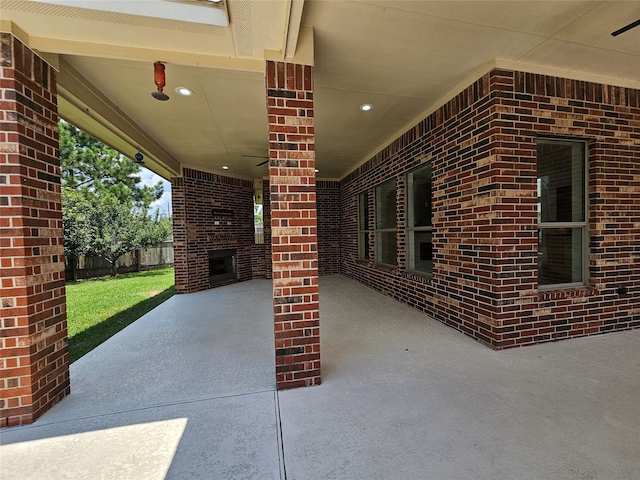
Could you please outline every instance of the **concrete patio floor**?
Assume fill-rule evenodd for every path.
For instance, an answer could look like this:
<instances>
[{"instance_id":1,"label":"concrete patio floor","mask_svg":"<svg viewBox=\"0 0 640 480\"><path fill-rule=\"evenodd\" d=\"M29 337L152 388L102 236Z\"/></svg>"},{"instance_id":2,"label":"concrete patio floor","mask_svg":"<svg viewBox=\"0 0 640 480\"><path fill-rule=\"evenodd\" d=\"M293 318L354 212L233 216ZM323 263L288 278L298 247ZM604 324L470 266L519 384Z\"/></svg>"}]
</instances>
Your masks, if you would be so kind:
<instances>
[{"instance_id":1,"label":"concrete patio floor","mask_svg":"<svg viewBox=\"0 0 640 480\"><path fill-rule=\"evenodd\" d=\"M190 295L175 296L70 366L72 394L32 425L0 431L0 478L5 479L368 479L640 479L640 330L495 352L418 312L374 292L344 276L321 277L322 386L275 392L271 289L270 281L250 281Z\"/></svg>"}]
</instances>

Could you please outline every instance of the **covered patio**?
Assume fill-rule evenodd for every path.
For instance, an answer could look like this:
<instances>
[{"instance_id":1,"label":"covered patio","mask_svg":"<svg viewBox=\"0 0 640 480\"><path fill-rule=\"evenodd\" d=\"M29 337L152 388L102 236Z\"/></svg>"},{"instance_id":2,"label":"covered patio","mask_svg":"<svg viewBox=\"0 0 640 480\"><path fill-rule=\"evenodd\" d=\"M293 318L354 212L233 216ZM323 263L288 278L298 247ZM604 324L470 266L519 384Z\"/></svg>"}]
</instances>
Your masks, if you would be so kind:
<instances>
[{"instance_id":1,"label":"covered patio","mask_svg":"<svg viewBox=\"0 0 640 480\"><path fill-rule=\"evenodd\" d=\"M70 366L72 393L33 424L2 431L0 457L2 478L234 479L395 479L418 478L449 479L491 478L496 479L633 479L640 469L640 407L640 331L636 330L496 352L418 311L378 293L345 276L321 276L320 308L323 320L323 384L314 388L277 391L274 370L271 280L252 280L197 293L175 296Z\"/></svg>"},{"instance_id":2,"label":"covered patio","mask_svg":"<svg viewBox=\"0 0 640 480\"><path fill-rule=\"evenodd\" d=\"M0 29L0 216L1 332L0 428L30 425L70 394L70 399L32 428L7 433L9 443L28 433L95 446L97 466L109 440L86 441L96 432L114 432L151 453L133 456L116 441L109 469L136 466L137 458L178 476L219 465L216 475L230 478L249 467L269 465L293 478L330 477L401 477L430 468L434 476L497 475L539 478L569 475L554 459L579 476L625 477L638 450L637 426L637 333L617 334L640 326L640 1L463 2L276 0L161 0L110 2L74 0L1 0ZM183 294L69 369L61 172L58 125L62 118L171 181L176 293ZM613 336L500 354L482 348L502 350L606 333ZM47 445L50 463L29 461L22 468L55 468L56 444ZM262 202L263 232L257 237L255 208ZM46 432L66 428L86 432L86 438ZM12 465L26 444L7 444ZM150 427L145 435L130 434L132 424ZM308 392L279 392L328 383ZM326 291L319 292L319 276L325 276ZM156 438L162 448L136 438ZM391 298L372 297L368 287Z\"/></svg>"}]
</instances>

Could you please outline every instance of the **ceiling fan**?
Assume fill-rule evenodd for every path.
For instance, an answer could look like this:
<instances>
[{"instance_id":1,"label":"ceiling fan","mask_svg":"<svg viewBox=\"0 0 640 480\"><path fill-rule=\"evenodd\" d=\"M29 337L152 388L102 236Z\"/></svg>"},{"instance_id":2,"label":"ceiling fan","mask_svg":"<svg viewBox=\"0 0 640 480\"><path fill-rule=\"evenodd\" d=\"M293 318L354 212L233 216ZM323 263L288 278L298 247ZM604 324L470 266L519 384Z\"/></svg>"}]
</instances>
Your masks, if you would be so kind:
<instances>
[{"instance_id":1,"label":"ceiling fan","mask_svg":"<svg viewBox=\"0 0 640 480\"><path fill-rule=\"evenodd\" d=\"M262 162L255 165L257 167L261 166L269 162L269 158L268 156L248 155L241 155L242 157L249 158L254 158L267 159Z\"/></svg>"},{"instance_id":2,"label":"ceiling fan","mask_svg":"<svg viewBox=\"0 0 640 480\"><path fill-rule=\"evenodd\" d=\"M626 32L627 31L640 25L640 19L639 19L611 33L612 37L613 35L614 37Z\"/></svg>"}]
</instances>

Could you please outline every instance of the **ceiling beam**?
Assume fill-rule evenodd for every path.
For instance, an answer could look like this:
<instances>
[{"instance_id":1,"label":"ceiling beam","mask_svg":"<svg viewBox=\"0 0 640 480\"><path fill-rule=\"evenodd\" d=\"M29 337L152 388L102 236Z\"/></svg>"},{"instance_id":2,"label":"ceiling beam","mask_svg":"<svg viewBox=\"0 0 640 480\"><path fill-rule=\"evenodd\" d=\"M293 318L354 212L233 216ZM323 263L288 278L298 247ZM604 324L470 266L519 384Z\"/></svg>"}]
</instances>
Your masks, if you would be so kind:
<instances>
[{"instance_id":1,"label":"ceiling beam","mask_svg":"<svg viewBox=\"0 0 640 480\"><path fill-rule=\"evenodd\" d=\"M113 45L42 37L30 35L29 40L29 47L42 52L70 55L148 62L152 63L159 60L172 64L244 71L253 71L260 72L264 71L264 61L260 59L236 58L179 51L173 51L165 49L152 49L128 46Z\"/></svg>"},{"instance_id":2,"label":"ceiling beam","mask_svg":"<svg viewBox=\"0 0 640 480\"><path fill-rule=\"evenodd\" d=\"M60 71L58 75L58 92L65 102L60 105L77 110L66 113L70 116L86 120L86 125L75 125L82 129L94 130L86 132L116 149L132 159L139 147L145 156L145 165L151 170L165 178L180 175L180 162L158 144L159 143L134 122L65 60L60 58ZM121 145L127 145L126 150Z\"/></svg>"},{"instance_id":3,"label":"ceiling beam","mask_svg":"<svg viewBox=\"0 0 640 480\"><path fill-rule=\"evenodd\" d=\"M296 49L298 41L298 37L300 30L304 4L304 0L291 0L288 15L287 29L284 36L284 44L283 46L284 58L289 61L293 60L296 53Z\"/></svg>"}]
</instances>

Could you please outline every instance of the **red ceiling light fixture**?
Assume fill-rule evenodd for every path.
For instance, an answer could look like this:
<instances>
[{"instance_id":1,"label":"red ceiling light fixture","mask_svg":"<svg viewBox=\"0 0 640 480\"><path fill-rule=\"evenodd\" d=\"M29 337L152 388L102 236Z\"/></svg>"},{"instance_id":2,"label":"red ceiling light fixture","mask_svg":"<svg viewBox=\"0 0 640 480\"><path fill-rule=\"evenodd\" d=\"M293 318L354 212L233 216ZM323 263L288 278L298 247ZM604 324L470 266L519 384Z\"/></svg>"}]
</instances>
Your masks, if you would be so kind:
<instances>
[{"instance_id":1,"label":"red ceiling light fixture","mask_svg":"<svg viewBox=\"0 0 640 480\"><path fill-rule=\"evenodd\" d=\"M169 100L169 96L162 92L166 84L165 73L165 67L163 63L158 61L154 63L154 81L157 88L157 92L152 92L151 94L154 98L158 100L163 101Z\"/></svg>"}]
</instances>

